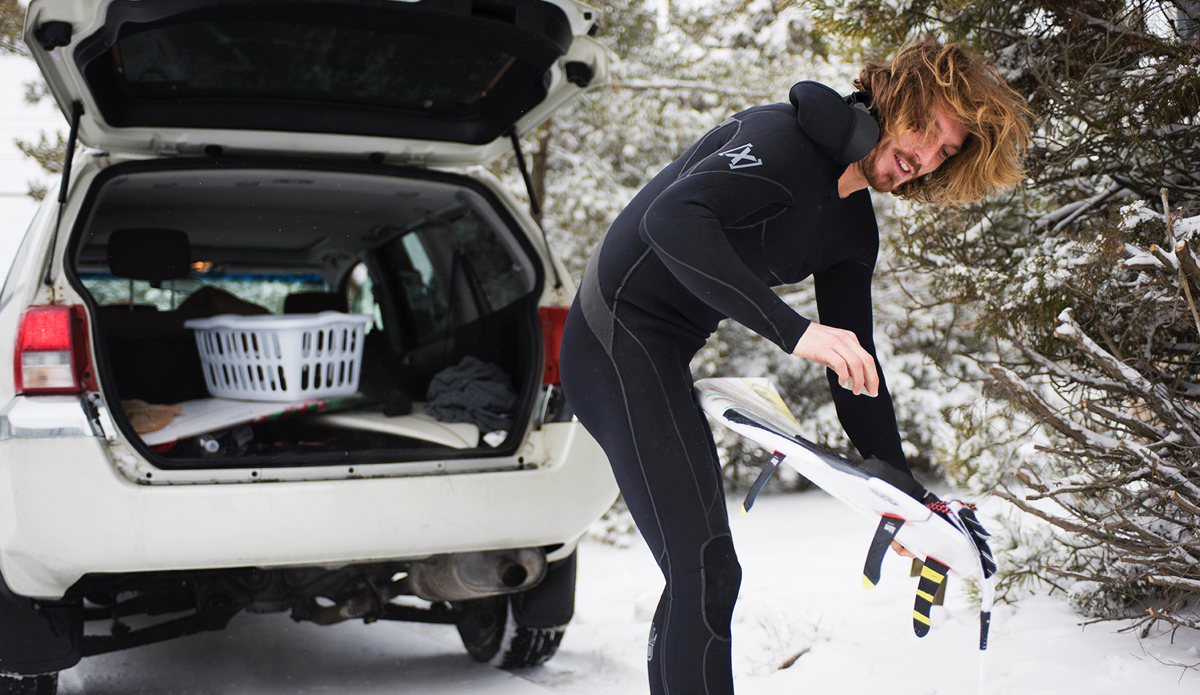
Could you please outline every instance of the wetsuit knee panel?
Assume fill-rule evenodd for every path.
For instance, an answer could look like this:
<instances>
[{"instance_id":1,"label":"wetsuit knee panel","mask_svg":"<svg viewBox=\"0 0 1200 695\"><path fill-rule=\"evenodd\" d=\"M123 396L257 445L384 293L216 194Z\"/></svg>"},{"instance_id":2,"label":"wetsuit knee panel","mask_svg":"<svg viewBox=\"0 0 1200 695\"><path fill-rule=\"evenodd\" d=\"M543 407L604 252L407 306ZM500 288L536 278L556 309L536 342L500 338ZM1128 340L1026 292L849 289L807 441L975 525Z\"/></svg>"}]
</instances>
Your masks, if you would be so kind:
<instances>
[{"instance_id":1,"label":"wetsuit knee panel","mask_svg":"<svg viewBox=\"0 0 1200 695\"><path fill-rule=\"evenodd\" d=\"M730 639L731 635L730 624L741 581L742 571L737 559L732 540L729 535L720 535L705 542L702 552L704 618L709 630L715 635L723 639Z\"/></svg>"}]
</instances>

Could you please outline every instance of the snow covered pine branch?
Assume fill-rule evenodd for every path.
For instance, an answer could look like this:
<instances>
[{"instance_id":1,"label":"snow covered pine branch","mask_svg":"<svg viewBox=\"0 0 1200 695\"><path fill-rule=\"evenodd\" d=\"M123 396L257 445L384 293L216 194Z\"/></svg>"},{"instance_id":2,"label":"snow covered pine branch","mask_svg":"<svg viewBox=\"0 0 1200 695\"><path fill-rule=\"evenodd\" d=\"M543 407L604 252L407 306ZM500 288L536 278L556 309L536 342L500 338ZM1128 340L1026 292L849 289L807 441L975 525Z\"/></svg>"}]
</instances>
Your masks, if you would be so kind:
<instances>
[{"instance_id":1,"label":"snow covered pine branch","mask_svg":"<svg viewBox=\"0 0 1200 695\"><path fill-rule=\"evenodd\" d=\"M1043 519L1069 535L1069 562L1053 571L1086 587L1091 595L1081 602L1093 618L1132 619L1135 626L1161 621L1174 626L1200 628L1194 609L1200 597L1200 427L1198 365L1200 338L1195 298L1200 296L1200 261L1192 251L1200 217L1181 220L1166 218L1139 202L1125 209L1125 228L1149 221L1166 234L1167 248L1124 242L1115 285L1122 290L1108 297L1081 297L1076 308L1060 312L1054 334L1063 349L1052 355L1021 344L1029 364L1022 375L1004 366L991 369L1000 393L1040 419L1056 435L1054 445L1040 448L1050 454L1058 476L1039 480L1025 478L1026 489L1003 488L998 494L1020 508Z\"/></svg>"}]
</instances>

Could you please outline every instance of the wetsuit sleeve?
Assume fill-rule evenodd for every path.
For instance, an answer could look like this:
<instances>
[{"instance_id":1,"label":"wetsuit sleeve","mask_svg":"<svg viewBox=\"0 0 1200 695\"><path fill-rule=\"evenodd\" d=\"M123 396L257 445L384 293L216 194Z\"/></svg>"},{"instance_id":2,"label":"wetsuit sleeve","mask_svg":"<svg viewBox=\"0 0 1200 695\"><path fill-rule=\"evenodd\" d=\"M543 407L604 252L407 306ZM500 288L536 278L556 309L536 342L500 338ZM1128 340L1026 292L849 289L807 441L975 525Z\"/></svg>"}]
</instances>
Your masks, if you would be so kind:
<instances>
[{"instance_id":1,"label":"wetsuit sleeve","mask_svg":"<svg viewBox=\"0 0 1200 695\"><path fill-rule=\"evenodd\" d=\"M804 158L822 156L809 141L777 132L735 141L724 148L725 153L744 150L743 159L714 152L663 191L648 208L640 223L639 233L664 264L689 291L722 314L737 321L790 353L810 322L784 303L771 288L743 263L730 244L724 230L772 206L785 206L793 199L789 188L779 181L798 178L787 166L805 169Z\"/></svg>"},{"instance_id":2,"label":"wetsuit sleeve","mask_svg":"<svg viewBox=\"0 0 1200 695\"><path fill-rule=\"evenodd\" d=\"M894 410L882 369L879 365L873 338L871 287L872 267L858 261L847 261L814 275L817 303L821 324L854 332L862 346L876 361L880 384L878 397L858 396L838 385L837 374L831 370L826 370L840 423L863 458L875 457L911 476L902 448Z\"/></svg>"}]
</instances>

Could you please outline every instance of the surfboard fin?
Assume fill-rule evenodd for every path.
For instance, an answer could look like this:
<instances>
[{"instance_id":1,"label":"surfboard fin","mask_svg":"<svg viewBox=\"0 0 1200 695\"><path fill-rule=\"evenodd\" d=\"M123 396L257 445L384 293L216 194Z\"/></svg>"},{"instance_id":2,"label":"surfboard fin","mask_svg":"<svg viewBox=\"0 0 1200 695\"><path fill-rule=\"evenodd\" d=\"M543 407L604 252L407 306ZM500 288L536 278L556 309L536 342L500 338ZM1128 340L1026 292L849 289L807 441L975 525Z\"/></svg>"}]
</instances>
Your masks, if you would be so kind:
<instances>
[{"instance_id":1,"label":"surfboard fin","mask_svg":"<svg viewBox=\"0 0 1200 695\"><path fill-rule=\"evenodd\" d=\"M917 589L913 615L914 632L919 637L923 637L930 631L930 612L939 588L946 580L949 567L931 557L927 557L924 562Z\"/></svg>"},{"instance_id":2,"label":"surfboard fin","mask_svg":"<svg viewBox=\"0 0 1200 695\"><path fill-rule=\"evenodd\" d=\"M771 459L765 464L752 485L743 503L741 511L741 515L747 514L753 505L755 500L773 473L784 459L785 455L777 451L772 454Z\"/></svg>"},{"instance_id":3,"label":"surfboard fin","mask_svg":"<svg viewBox=\"0 0 1200 695\"><path fill-rule=\"evenodd\" d=\"M877 585L881 576L881 566L883 559L895 536L906 520L895 516L883 515L870 544L863 571L863 583L865 588L870 589Z\"/></svg>"}]
</instances>

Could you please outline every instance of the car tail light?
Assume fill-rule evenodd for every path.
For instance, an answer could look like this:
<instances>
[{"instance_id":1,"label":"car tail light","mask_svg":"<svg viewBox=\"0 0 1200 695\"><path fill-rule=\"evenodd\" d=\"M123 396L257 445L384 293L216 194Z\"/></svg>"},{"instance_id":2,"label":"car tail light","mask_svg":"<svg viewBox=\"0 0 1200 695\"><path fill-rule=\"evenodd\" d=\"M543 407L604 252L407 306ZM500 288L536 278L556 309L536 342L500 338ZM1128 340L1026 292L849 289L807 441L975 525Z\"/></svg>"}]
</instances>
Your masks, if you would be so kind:
<instances>
[{"instance_id":1,"label":"car tail light","mask_svg":"<svg viewBox=\"0 0 1200 695\"><path fill-rule=\"evenodd\" d=\"M543 378L543 384L560 384L559 365L559 355L563 332L568 311L568 307L562 307L542 306L539 311L545 347L545 368Z\"/></svg>"},{"instance_id":2,"label":"car tail light","mask_svg":"<svg viewBox=\"0 0 1200 695\"><path fill-rule=\"evenodd\" d=\"M94 384L89 364L82 306L34 306L27 309L22 317L14 360L16 391L24 394L78 392L86 384Z\"/></svg>"}]
</instances>

